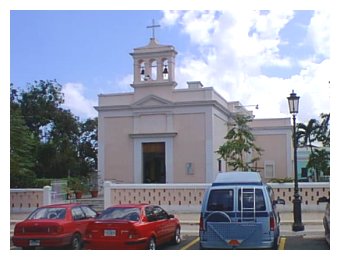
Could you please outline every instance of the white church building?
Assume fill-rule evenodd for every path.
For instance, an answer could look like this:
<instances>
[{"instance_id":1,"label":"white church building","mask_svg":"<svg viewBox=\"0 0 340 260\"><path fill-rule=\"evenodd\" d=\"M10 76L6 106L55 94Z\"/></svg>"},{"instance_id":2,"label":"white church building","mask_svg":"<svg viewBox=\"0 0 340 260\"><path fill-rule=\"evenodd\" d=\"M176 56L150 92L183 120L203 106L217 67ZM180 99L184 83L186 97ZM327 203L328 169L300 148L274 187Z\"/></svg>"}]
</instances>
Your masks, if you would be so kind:
<instances>
[{"instance_id":1,"label":"white church building","mask_svg":"<svg viewBox=\"0 0 340 260\"><path fill-rule=\"evenodd\" d=\"M100 94L97 108L98 114L98 172L101 183L106 180L121 183L211 183L220 170L225 170L225 162L221 161L216 151L225 142L224 138L232 121L232 116L236 113L244 113L253 114L237 101L227 101L211 87L204 87L201 82L188 80L186 87L177 88L175 73L176 65L176 51L173 45L160 45L153 36L147 46L134 49L130 54L133 59L133 78L131 93L111 94ZM256 139L256 144L264 150L261 159L257 165L262 177L266 179L292 177L293 161L293 153L291 137L292 129L290 118L278 118L274 119L254 119L251 125Z\"/></svg>"}]
</instances>

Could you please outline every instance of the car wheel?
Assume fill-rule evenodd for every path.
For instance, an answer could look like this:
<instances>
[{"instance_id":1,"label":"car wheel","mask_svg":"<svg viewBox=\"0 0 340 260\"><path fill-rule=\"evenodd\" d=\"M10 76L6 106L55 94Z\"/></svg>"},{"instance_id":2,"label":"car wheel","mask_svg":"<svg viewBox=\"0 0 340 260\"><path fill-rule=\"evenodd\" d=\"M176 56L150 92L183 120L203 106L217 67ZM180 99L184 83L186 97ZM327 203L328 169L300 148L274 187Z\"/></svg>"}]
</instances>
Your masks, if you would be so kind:
<instances>
[{"instance_id":1,"label":"car wheel","mask_svg":"<svg viewBox=\"0 0 340 260\"><path fill-rule=\"evenodd\" d=\"M280 238L276 237L275 236L273 244L271 248L273 250L277 250L278 249L278 245L279 239Z\"/></svg>"},{"instance_id":2,"label":"car wheel","mask_svg":"<svg viewBox=\"0 0 340 260\"><path fill-rule=\"evenodd\" d=\"M77 250L81 249L82 245L82 242L80 234L74 234L72 237L70 247L70 249Z\"/></svg>"},{"instance_id":3,"label":"car wheel","mask_svg":"<svg viewBox=\"0 0 340 260\"><path fill-rule=\"evenodd\" d=\"M181 240L180 227L176 227L175 233L173 239L173 241L172 242L177 245L178 244L180 244Z\"/></svg>"},{"instance_id":4,"label":"car wheel","mask_svg":"<svg viewBox=\"0 0 340 260\"><path fill-rule=\"evenodd\" d=\"M33 247L22 247L22 250L34 250L37 248Z\"/></svg>"},{"instance_id":5,"label":"car wheel","mask_svg":"<svg viewBox=\"0 0 340 260\"><path fill-rule=\"evenodd\" d=\"M154 237L151 237L148 243L148 245L147 249L150 250L156 250L156 241Z\"/></svg>"}]
</instances>

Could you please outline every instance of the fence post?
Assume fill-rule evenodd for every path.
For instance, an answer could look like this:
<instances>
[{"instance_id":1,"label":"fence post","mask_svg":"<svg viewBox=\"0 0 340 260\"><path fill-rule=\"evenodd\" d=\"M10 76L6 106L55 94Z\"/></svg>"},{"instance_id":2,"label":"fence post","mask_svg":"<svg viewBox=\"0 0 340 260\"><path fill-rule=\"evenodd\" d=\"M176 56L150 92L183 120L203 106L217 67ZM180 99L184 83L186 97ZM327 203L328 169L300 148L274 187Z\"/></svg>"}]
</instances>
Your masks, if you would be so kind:
<instances>
[{"instance_id":1,"label":"fence post","mask_svg":"<svg viewBox=\"0 0 340 260\"><path fill-rule=\"evenodd\" d=\"M43 205L50 205L52 200L51 197L52 193L51 190L52 192L52 187L50 186L44 186L43 189Z\"/></svg>"},{"instance_id":2,"label":"fence post","mask_svg":"<svg viewBox=\"0 0 340 260\"><path fill-rule=\"evenodd\" d=\"M105 181L104 184L104 209L105 209L110 206L112 206L111 195L111 182L109 181Z\"/></svg>"}]
</instances>

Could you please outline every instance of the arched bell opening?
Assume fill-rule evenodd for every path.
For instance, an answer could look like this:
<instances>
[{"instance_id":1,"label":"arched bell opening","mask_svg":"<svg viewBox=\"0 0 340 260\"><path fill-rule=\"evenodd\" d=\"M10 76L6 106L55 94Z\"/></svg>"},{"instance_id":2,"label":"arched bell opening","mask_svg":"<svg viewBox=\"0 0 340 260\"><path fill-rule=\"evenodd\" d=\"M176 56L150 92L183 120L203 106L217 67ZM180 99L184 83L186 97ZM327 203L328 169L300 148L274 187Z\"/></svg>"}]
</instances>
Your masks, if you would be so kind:
<instances>
[{"instance_id":1,"label":"arched bell opening","mask_svg":"<svg viewBox=\"0 0 340 260\"><path fill-rule=\"evenodd\" d=\"M169 75L168 60L166 59L165 58L162 62L162 76L163 80L167 80L169 79Z\"/></svg>"},{"instance_id":2,"label":"arched bell opening","mask_svg":"<svg viewBox=\"0 0 340 260\"><path fill-rule=\"evenodd\" d=\"M152 60L150 61L151 67L151 78L152 80L156 80L157 78L157 62L156 60Z\"/></svg>"},{"instance_id":3,"label":"arched bell opening","mask_svg":"<svg viewBox=\"0 0 340 260\"><path fill-rule=\"evenodd\" d=\"M145 77L145 63L144 61L140 61L139 68L140 74L139 72L140 77L140 81L144 81Z\"/></svg>"}]
</instances>

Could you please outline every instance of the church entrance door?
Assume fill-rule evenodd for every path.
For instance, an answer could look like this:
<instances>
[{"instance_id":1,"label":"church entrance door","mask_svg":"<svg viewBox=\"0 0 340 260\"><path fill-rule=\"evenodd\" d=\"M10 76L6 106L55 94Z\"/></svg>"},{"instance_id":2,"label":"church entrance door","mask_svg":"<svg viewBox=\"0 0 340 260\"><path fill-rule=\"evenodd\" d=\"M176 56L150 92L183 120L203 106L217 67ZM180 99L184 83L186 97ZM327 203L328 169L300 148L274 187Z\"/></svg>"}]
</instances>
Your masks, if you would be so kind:
<instances>
[{"instance_id":1,"label":"church entrance door","mask_svg":"<svg viewBox=\"0 0 340 260\"><path fill-rule=\"evenodd\" d=\"M165 155L165 142L156 142L154 143L142 143L143 157L143 183L166 183L166 178Z\"/></svg>"}]
</instances>

